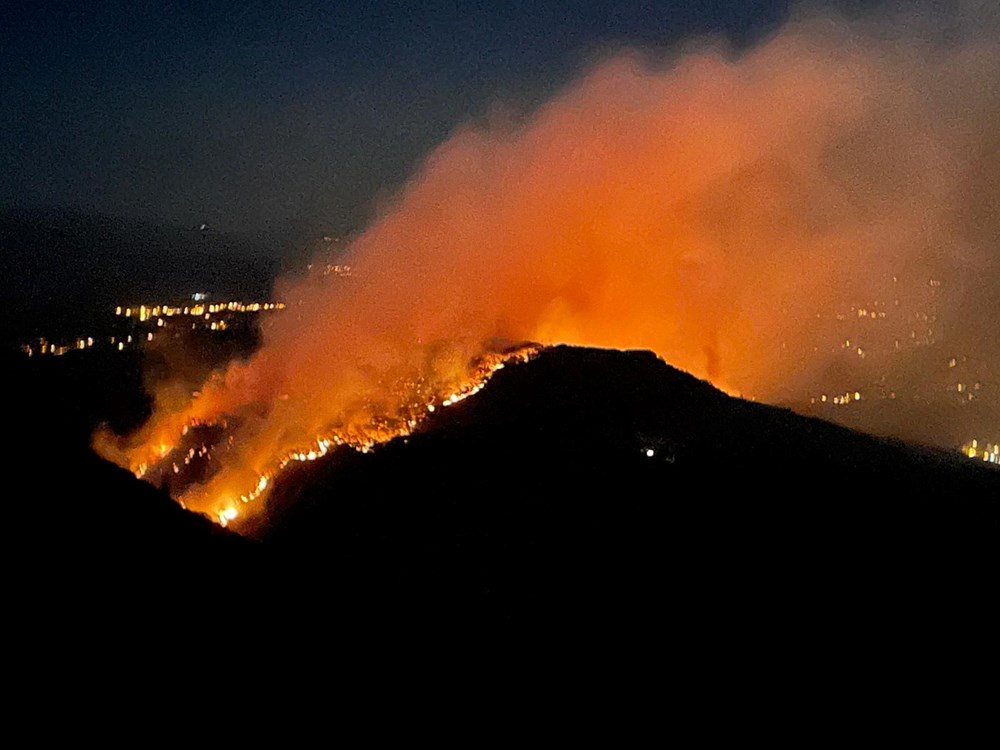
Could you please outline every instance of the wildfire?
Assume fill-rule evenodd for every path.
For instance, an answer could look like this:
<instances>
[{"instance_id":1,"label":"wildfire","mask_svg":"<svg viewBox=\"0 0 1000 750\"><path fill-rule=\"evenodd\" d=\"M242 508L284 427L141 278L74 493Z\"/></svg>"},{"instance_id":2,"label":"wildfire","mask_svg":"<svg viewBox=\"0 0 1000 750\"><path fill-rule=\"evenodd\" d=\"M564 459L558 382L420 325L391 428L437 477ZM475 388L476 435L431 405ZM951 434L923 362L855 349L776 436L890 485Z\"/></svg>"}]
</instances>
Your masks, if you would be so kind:
<instances>
[{"instance_id":1,"label":"wildfire","mask_svg":"<svg viewBox=\"0 0 1000 750\"><path fill-rule=\"evenodd\" d=\"M202 510L224 527L243 515L259 510L259 505L252 511L246 507L263 498L276 479L291 464L317 461L343 445L364 454L393 439L410 435L438 408L452 406L480 392L494 374L510 363L528 362L538 351L538 346L526 345L507 351L486 353L475 360L464 378L438 387L423 400L406 404L396 415L368 413L359 419L325 429L308 443L299 445L266 460L253 481L247 483L242 491L230 492L212 487L191 486L177 500L186 507ZM174 456L175 448L161 437L154 445L140 445L132 452L139 457L132 460L131 469L138 478L180 473L180 466ZM211 461L213 448L205 443L188 448L183 455L183 465L187 466L198 460ZM181 437L187 436L193 428L228 427L224 419L217 424L194 420L183 425L180 431ZM97 447L107 455L107 444L98 442Z\"/></svg>"},{"instance_id":2,"label":"wildfire","mask_svg":"<svg viewBox=\"0 0 1000 750\"><path fill-rule=\"evenodd\" d=\"M819 375L849 359L852 378L817 400L856 414L878 397L875 387L839 388L868 382L883 349L931 345L954 317L955 352L995 346L995 320L936 309L905 320L897 301L944 297L944 283L925 274L958 267L992 279L990 230L959 237L956 226L994 228L995 163L996 101L960 98L998 79L993 37L978 48L944 45L935 54L916 54L877 35L855 45L853 31L818 22L791 24L743 54L705 47L661 65L627 53L606 61L524 119L460 128L428 156L412 179L332 261L308 274L279 280L275 293L288 307L261 324L262 347L248 360L235 360L204 382L155 393L154 415L142 432L123 441L97 436L100 452L150 478L181 468L189 426L228 424L223 444L206 444L203 457L222 467L178 493L181 501L228 524L250 509L290 463L317 460L340 444L364 451L414 430L429 415L472 396L511 355L487 354L490 340L653 350L667 362L725 390L768 401L791 389L816 395ZM194 327L223 309L196 300L181 308L124 307L119 313L130 320L179 315ZM965 286L967 309L992 310L991 286ZM839 335L844 321L825 313L851 307L852 324L864 326L864 340ZM833 352L819 350L816 340L845 342Z\"/></svg>"}]
</instances>

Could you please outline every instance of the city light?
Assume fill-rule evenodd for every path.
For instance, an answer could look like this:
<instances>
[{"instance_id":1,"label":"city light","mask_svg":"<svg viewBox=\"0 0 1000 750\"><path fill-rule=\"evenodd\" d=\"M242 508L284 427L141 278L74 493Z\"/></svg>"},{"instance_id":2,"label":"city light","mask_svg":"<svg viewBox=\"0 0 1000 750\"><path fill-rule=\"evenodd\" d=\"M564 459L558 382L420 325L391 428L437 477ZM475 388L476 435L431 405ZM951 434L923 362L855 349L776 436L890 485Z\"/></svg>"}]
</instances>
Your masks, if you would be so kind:
<instances>
[{"instance_id":1,"label":"city light","mask_svg":"<svg viewBox=\"0 0 1000 750\"><path fill-rule=\"evenodd\" d=\"M234 300L223 302L187 306L167 304L140 304L136 306L115 306L114 311L115 318L127 318L130 331L138 329L145 334L133 339L132 334L126 334L123 342L116 335L109 338L113 351L122 351L155 341L153 331L143 330L147 324L157 329L167 328L172 318L200 318L203 329L214 332L225 332L241 317L280 311L286 309L283 302ZM54 342L42 337L21 345L19 349L25 356L61 356L69 352L93 348L97 339L93 336L82 336L70 340ZM201 293L193 297L202 301L205 295ZM190 329L196 330L200 325L193 322Z\"/></svg>"}]
</instances>

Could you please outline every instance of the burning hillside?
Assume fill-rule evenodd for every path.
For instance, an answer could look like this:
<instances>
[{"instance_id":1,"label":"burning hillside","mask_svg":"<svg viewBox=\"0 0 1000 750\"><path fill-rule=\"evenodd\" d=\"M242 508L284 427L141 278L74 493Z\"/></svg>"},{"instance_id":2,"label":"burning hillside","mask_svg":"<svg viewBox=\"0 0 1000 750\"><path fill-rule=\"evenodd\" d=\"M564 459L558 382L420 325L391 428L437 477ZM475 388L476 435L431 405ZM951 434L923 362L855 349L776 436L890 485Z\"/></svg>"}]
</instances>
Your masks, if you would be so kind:
<instances>
[{"instance_id":1,"label":"burning hillside","mask_svg":"<svg viewBox=\"0 0 1000 750\"><path fill-rule=\"evenodd\" d=\"M510 353L496 341L566 342L601 347L651 349L668 362L727 390L767 400L789 384L817 376L831 358L816 342L834 331L830 310L881 297L906 301L940 275L963 288L962 305L995 310L995 276L989 276L997 227L997 120L1000 109L1000 55L995 41L977 33L940 42L909 26L889 37L881 29L815 20L790 24L766 43L739 56L708 42L666 63L633 53L604 62L524 122L462 128L430 155L411 182L337 260L353 269L349 277L319 273L283 281L276 290L288 309L264 326L264 345L250 360L233 363L200 386L157 391L155 415L141 432L123 440L98 438L98 450L139 474L180 470L185 435L194 425L228 424L212 475L176 494L187 506L209 512L224 523L251 507L280 468L346 444L362 449L413 430L424 413L474 393L507 357L530 357L530 348ZM994 354L993 320L944 309L935 324L951 331L956 344ZM905 341L911 323L900 317L896 339Z\"/></svg>"},{"instance_id":2,"label":"burning hillside","mask_svg":"<svg viewBox=\"0 0 1000 750\"><path fill-rule=\"evenodd\" d=\"M134 451L130 458L118 453L115 438L106 432L97 437L98 448L120 460L131 460L129 467L137 476L169 489L184 506L208 512L224 527L238 517L259 510L255 502L264 495L274 477L291 464L314 461L343 446L365 453L377 445L412 433L427 415L454 405L479 392L494 374L509 364L528 361L537 351L536 345L507 346L501 351L485 353L459 371L457 377L437 380L422 376L381 385L382 399L362 398L345 411L341 421L326 424L312 437L281 453L250 465L234 465L240 453L236 439L241 433L241 419L223 415L193 419L182 427L177 442L168 443L169 437L145 437L146 452Z\"/></svg>"}]
</instances>

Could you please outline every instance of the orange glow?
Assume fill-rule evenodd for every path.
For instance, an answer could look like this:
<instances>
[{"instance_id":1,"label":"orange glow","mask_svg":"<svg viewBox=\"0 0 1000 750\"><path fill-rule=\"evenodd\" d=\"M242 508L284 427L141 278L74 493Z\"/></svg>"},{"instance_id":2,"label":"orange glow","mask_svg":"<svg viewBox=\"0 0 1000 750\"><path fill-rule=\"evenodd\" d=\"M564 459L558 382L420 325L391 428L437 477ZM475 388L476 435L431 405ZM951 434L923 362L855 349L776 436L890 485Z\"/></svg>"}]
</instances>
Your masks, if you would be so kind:
<instances>
[{"instance_id":1,"label":"orange glow","mask_svg":"<svg viewBox=\"0 0 1000 750\"><path fill-rule=\"evenodd\" d=\"M834 328L817 313L883 297L880 288L900 268L924 268L944 244L931 228L945 225L959 176L949 173L975 127L957 128L928 110L926 86L934 86L947 113L954 82L991 78L997 56L958 49L954 59L924 60L889 45L858 41L834 24L791 24L765 44L740 54L708 48L679 57L669 66L649 64L639 55L624 54L600 65L521 124L500 121L459 130L433 152L399 195L332 264L318 261L308 277L280 281L277 292L289 311L263 323L263 347L248 361L235 361L181 398L157 393L155 415L140 433L121 442L98 437L99 450L136 471L159 461L156 446L175 446L187 425L239 418L221 471L181 498L187 507L224 515L238 503L244 516L288 462L315 460L340 443L364 450L412 430L437 407L451 407L477 392L490 374L503 365L502 342L570 343L602 347L652 349L671 364L732 392L767 400L791 381L804 382L823 361L783 355L782 351L814 351L812 339ZM860 401L860 391L830 397L838 404ZM209 316L214 309L198 303L182 314ZM905 133L919 134L919 149L908 142Z\"/></svg>"}]
</instances>

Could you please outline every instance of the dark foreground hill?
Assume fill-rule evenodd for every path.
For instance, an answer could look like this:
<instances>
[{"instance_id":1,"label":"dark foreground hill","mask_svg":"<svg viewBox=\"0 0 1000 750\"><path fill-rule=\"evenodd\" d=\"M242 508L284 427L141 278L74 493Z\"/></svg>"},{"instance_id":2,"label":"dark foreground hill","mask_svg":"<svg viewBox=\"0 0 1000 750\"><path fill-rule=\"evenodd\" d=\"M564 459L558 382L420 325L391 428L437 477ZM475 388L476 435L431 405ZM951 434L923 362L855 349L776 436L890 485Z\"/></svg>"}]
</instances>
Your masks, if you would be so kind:
<instances>
[{"instance_id":1,"label":"dark foreground hill","mask_svg":"<svg viewBox=\"0 0 1000 750\"><path fill-rule=\"evenodd\" d=\"M938 594L976 593L985 573L994 571L1000 514L1000 472L951 456L870 437L786 411L727 397L705 383L673 369L648 352L620 352L557 347L527 364L502 370L482 393L443 412L427 432L390 444L369 455L345 453L289 476L271 498L269 520L254 533L277 554L296 559L299 571L328 572L367 585L374 580L381 595L411 607L514 622L635 620L663 614L671 601L730 609L734 618L791 606L802 616L811 606L885 609L895 601L932 603Z\"/></svg>"},{"instance_id":2,"label":"dark foreground hill","mask_svg":"<svg viewBox=\"0 0 1000 750\"><path fill-rule=\"evenodd\" d=\"M883 621L907 623L974 618L995 592L1000 509L1000 472L964 459L866 436L783 410L730 398L646 353L556 347L524 364L500 370L485 391L437 414L424 431L366 454L342 451L286 474L270 498L267 517L236 537L182 510L154 489L87 455L53 463L28 491L30 528L40 530L28 566L51 565L63 595L83 581L113 602L129 601L147 575L177 589L175 603L219 593L222 602L258 602L258 618L273 615L336 627L352 623L392 623L410 629L442 623L654 632L685 622L689 628L721 635L735 626L745 635L770 627L852 629Z\"/></svg>"}]
</instances>

